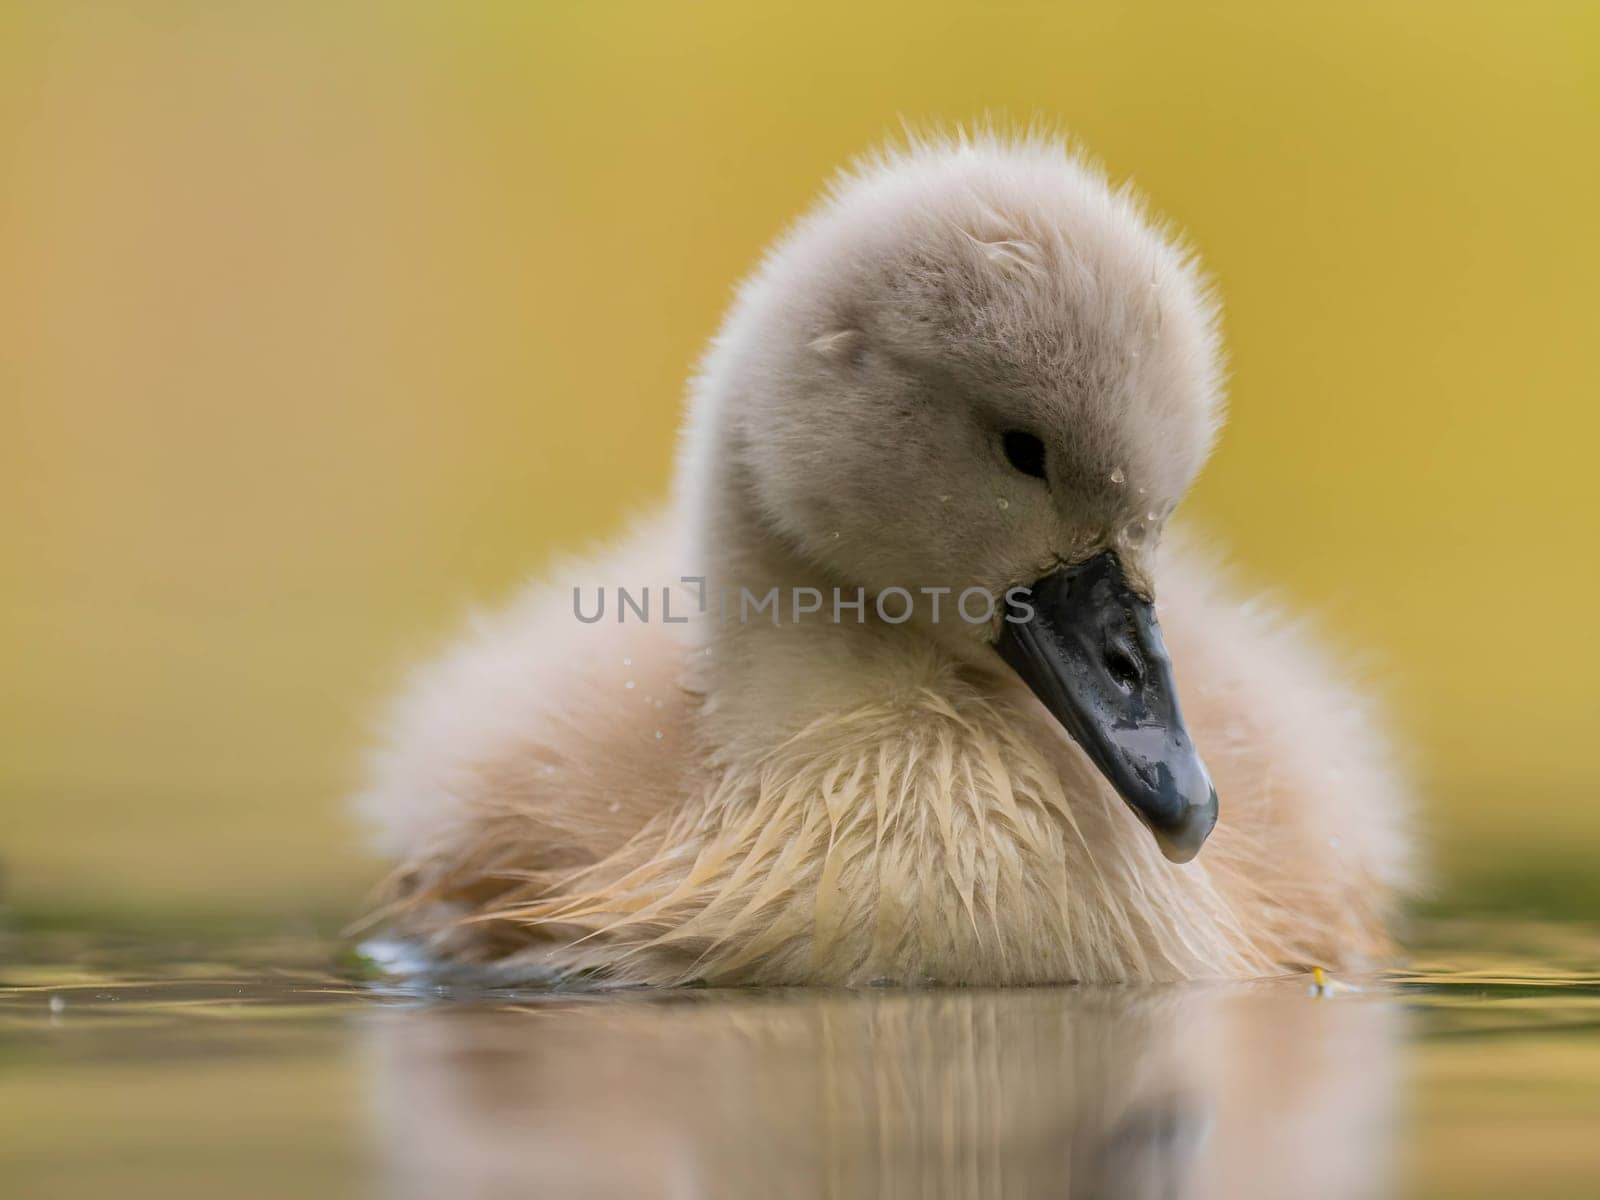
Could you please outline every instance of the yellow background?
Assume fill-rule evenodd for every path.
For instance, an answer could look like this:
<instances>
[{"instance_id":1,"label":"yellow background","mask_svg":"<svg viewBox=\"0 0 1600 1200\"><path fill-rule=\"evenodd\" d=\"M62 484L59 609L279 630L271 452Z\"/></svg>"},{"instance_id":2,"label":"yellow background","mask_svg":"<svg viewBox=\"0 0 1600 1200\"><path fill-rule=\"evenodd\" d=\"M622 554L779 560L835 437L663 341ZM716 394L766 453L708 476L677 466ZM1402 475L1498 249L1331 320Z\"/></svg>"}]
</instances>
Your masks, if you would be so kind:
<instances>
[{"instance_id":1,"label":"yellow background","mask_svg":"<svg viewBox=\"0 0 1600 1200\"><path fill-rule=\"evenodd\" d=\"M0 839L9 899L22 907L339 912L374 875L339 807L356 774L365 721L402 664L432 646L469 601L497 596L556 550L602 536L665 489L684 378L742 272L836 166L900 126L992 114L1059 121L1189 231L1222 285L1233 361L1233 424L1186 511L1228 544L1243 576L1311 612L1382 681L1413 757L1447 898L1528 903L1582 897L1600 841L1596 732L1600 250L1597 222L1600 8L1589 4L761 4L437 4L10 3L0 10Z\"/></svg>"}]
</instances>

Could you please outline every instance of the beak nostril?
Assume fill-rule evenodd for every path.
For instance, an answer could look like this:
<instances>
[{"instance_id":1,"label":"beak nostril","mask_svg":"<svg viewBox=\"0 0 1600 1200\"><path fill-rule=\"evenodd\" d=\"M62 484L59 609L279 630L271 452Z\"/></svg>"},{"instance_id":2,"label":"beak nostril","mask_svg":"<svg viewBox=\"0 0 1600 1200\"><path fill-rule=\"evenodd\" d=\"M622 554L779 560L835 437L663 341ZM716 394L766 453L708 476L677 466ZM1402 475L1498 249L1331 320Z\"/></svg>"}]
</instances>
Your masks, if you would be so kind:
<instances>
[{"instance_id":1,"label":"beak nostril","mask_svg":"<svg viewBox=\"0 0 1600 1200\"><path fill-rule=\"evenodd\" d=\"M1144 674L1142 665L1134 654L1120 646L1113 645L1106 648L1104 659L1106 670L1114 681L1127 690L1132 690L1142 683Z\"/></svg>"}]
</instances>

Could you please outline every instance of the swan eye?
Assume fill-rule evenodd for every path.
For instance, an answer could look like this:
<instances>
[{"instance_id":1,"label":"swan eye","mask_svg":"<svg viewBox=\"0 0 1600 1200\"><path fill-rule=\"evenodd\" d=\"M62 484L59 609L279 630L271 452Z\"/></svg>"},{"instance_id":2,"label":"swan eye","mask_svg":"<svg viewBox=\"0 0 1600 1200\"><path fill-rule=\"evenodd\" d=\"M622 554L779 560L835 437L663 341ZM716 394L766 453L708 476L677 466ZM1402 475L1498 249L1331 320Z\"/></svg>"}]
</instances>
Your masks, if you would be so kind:
<instances>
[{"instance_id":1,"label":"swan eye","mask_svg":"<svg viewBox=\"0 0 1600 1200\"><path fill-rule=\"evenodd\" d=\"M1038 437L1024 431L1010 430L1002 434L1002 446L1007 459L1012 467L1023 474L1040 479L1046 478L1046 448Z\"/></svg>"}]
</instances>

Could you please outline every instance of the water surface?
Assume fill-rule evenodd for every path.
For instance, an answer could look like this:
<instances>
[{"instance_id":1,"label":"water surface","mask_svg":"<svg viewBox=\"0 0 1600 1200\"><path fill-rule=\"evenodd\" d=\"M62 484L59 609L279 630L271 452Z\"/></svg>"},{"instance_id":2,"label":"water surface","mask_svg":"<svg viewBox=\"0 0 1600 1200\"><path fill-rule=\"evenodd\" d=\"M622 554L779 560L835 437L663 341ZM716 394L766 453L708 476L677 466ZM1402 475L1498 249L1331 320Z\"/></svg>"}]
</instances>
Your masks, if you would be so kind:
<instances>
[{"instance_id":1,"label":"water surface","mask_svg":"<svg viewBox=\"0 0 1600 1200\"><path fill-rule=\"evenodd\" d=\"M779 1197L936 1196L1172 1197L1583 1196L1600 1194L1600 936L1569 927L1441 925L1406 969L1380 979L1341 979L1320 990L1306 977L1224 986L905 991L537 992L357 981L338 967L336 949L314 943L237 944L164 956L148 945L133 953L47 939L12 946L0 980L0 1189L13 1196Z\"/></svg>"}]
</instances>

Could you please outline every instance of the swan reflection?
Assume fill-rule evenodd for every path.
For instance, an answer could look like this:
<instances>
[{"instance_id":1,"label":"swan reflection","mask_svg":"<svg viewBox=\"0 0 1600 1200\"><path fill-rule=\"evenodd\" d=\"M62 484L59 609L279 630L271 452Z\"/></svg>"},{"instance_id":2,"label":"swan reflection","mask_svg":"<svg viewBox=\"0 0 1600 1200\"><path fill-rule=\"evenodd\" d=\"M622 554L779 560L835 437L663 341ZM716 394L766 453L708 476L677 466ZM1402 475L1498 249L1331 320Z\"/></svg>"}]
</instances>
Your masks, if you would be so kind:
<instances>
[{"instance_id":1,"label":"swan reflection","mask_svg":"<svg viewBox=\"0 0 1600 1200\"><path fill-rule=\"evenodd\" d=\"M1314 999L1296 982L1245 987L901 992L698 992L547 996L527 1001L393 1008L369 1014L370 1096L389 1195L422 1197L524 1194L611 1197L778 1196L1361 1197L1385 1194L1400 1012L1380 994Z\"/></svg>"}]
</instances>

